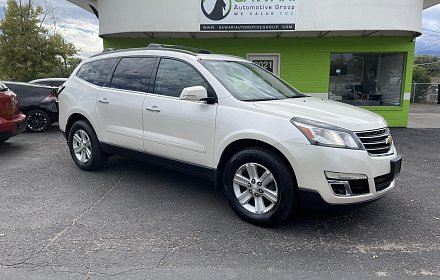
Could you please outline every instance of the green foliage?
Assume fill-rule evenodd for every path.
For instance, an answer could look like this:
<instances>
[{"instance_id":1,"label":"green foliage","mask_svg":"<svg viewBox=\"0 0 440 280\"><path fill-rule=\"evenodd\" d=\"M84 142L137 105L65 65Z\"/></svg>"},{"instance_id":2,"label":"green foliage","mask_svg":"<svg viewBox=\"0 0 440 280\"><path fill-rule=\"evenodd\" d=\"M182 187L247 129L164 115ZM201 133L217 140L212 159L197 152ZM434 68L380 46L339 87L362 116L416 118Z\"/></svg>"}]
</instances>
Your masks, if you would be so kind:
<instances>
[{"instance_id":1,"label":"green foliage","mask_svg":"<svg viewBox=\"0 0 440 280\"><path fill-rule=\"evenodd\" d=\"M44 21L48 16L49 11L45 11L41 6L35 6L33 0L8 0L4 16L0 21L0 79L22 81L27 81L39 78L52 77L68 77L72 71L80 61L76 56L78 51L73 44L65 42L61 35L54 31L49 31L49 24Z\"/></svg>"},{"instance_id":2,"label":"green foliage","mask_svg":"<svg viewBox=\"0 0 440 280\"><path fill-rule=\"evenodd\" d=\"M423 102L424 98L430 89L431 77L428 70L418 66L415 66L413 70L413 75L414 87L413 94L415 94L414 101L414 102L418 103Z\"/></svg>"},{"instance_id":3,"label":"green foliage","mask_svg":"<svg viewBox=\"0 0 440 280\"><path fill-rule=\"evenodd\" d=\"M421 55L415 57L414 64L419 66L427 70L430 76L433 77L440 76L440 57L436 56L428 55Z\"/></svg>"}]
</instances>

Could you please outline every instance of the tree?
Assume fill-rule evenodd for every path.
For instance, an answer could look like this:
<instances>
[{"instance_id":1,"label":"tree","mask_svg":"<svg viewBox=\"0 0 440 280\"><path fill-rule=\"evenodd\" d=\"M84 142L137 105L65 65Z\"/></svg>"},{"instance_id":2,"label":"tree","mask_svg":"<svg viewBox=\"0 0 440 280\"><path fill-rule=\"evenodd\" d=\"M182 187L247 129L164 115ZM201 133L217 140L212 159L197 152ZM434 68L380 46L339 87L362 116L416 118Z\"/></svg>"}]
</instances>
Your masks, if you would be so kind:
<instances>
[{"instance_id":1,"label":"tree","mask_svg":"<svg viewBox=\"0 0 440 280\"><path fill-rule=\"evenodd\" d=\"M414 88L414 93L412 94L415 94L414 98L414 102L419 103L423 101L430 88L431 78L429 74L428 70L418 66L415 66L413 72L413 81L415 85Z\"/></svg>"},{"instance_id":2,"label":"tree","mask_svg":"<svg viewBox=\"0 0 440 280\"><path fill-rule=\"evenodd\" d=\"M57 33L54 22L49 22L50 15L53 11L49 9L44 9L40 6L36 6L33 0L8 0L4 16L0 19L0 79L23 81L27 81L51 76L56 77L67 77L80 60L76 56L78 51L73 44L65 42L62 36Z\"/></svg>"},{"instance_id":3,"label":"tree","mask_svg":"<svg viewBox=\"0 0 440 280\"><path fill-rule=\"evenodd\" d=\"M440 76L440 57L429 55L421 55L415 57L414 64L428 70L429 74L431 77Z\"/></svg>"}]
</instances>

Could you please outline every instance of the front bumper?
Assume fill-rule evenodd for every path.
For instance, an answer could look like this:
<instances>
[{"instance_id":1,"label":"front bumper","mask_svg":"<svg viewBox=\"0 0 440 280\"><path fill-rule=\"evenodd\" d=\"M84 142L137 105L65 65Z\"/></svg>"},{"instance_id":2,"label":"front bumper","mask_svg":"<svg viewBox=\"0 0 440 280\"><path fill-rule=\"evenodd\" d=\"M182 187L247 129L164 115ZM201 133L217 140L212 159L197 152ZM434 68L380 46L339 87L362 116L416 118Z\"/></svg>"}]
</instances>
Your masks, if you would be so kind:
<instances>
[{"instance_id":1,"label":"front bumper","mask_svg":"<svg viewBox=\"0 0 440 280\"><path fill-rule=\"evenodd\" d=\"M288 142L280 142L277 148L281 150L287 158L294 170L300 192L300 197L302 204L312 204L314 200L323 202L314 204L340 205L352 205L366 203L376 200L382 197L395 187L395 183L394 178L389 178L388 183L384 189L379 186L380 179L387 178L393 172L390 162L399 158L393 145L392 149L393 154L386 156L374 157L369 155L367 151L352 150L333 148ZM348 196L337 195L329 184L329 180L325 176L325 171L366 175L367 178L365 184L367 189L365 193ZM305 200L310 200L306 203Z\"/></svg>"},{"instance_id":2,"label":"front bumper","mask_svg":"<svg viewBox=\"0 0 440 280\"><path fill-rule=\"evenodd\" d=\"M308 189L299 189L300 203L302 207L316 209L329 209L334 210L352 208L369 204L385 196L388 192L388 191L380 195L374 197L368 200L364 200L359 202L353 203L347 203L341 204L343 203L335 204L329 203L323 199L323 198L317 191L313 191ZM394 180L392 184L389 190L394 189Z\"/></svg>"}]
</instances>

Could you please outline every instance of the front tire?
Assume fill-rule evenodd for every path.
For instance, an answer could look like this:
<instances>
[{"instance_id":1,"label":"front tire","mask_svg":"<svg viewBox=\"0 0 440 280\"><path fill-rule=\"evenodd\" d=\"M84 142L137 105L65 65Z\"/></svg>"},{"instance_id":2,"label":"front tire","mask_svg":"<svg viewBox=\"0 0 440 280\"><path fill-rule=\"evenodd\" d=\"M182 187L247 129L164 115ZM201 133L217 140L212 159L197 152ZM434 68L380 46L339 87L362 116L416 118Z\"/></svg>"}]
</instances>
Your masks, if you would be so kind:
<instances>
[{"instance_id":1,"label":"front tire","mask_svg":"<svg viewBox=\"0 0 440 280\"><path fill-rule=\"evenodd\" d=\"M297 187L295 181L293 173L285 161L276 153L268 149L259 147L247 148L234 154L226 165L224 175L224 183L225 191L228 201L232 208L243 220L256 225L267 227L273 227L283 225L293 213L295 208L296 191Z\"/></svg>"},{"instance_id":2,"label":"front tire","mask_svg":"<svg viewBox=\"0 0 440 280\"><path fill-rule=\"evenodd\" d=\"M68 140L68 144L71 156L76 165L80 168L86 171L92 171L101 169L105 164L107 162L108 156L101 151L100 144L95 132L89 123L81 120L74 123L71 128L69 132Z\"/></svg>"},{"instance_id":3,"label":"front tire","mask_svg":"<svg viewBox=\"0 0 440 280\"><path fill-rule=\"evenodd\" d=\"M42 132L46 131L51 124L51 120L49 115L45 112L41 110L31 110L25 115L27 115L27 119L28 125L26 129L29 132Z\"/></svg>"}]
</instances>

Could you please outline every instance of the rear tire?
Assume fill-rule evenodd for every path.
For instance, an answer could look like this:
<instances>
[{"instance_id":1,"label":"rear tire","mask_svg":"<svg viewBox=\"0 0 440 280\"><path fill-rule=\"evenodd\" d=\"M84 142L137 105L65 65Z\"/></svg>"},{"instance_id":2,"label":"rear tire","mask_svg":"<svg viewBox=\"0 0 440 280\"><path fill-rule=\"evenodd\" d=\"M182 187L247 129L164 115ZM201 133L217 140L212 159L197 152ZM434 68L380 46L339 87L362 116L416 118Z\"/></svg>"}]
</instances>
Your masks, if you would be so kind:
<instances>
[{"instance_id":1,"label":"rear tire","mask_svg":"<svg viewBox=\"0 0 440 280\"><path fill-rule=\"evenodd\" d=\"M243 220L256 225L267 227L276 227L284 224L293 213L295 208L297 188L293 172L284 159L274 152L269 149L258 147L253 147L242 150L233 155L226 165L224 175L224 185L225 191L228 201L232 208Z\"/></svg>"},{"instance_id":2,"label":"rear tire","mask_svg":"<svg viewBox=\"0 0 440 280\"><path fill-rule=\"evenodd\" d=\"M26 113L28 125L27 124L26 130L29 132L42 132L46 131L51 124L51 120L48 114L45 112L41 110L32 110Z\"/></svg>"},{"instance_id":3,"label":"rear tire","mask_svg":"<svg viewBox=\"0 0 440 280\"><path fill-rule=\"evenodd\" d=\"M86 171L93 171L101 169L104 166L108 159L108 155L102 152L101 149L100 144L95 132L92 127L88 122L82 120L74 123L71 128L69 132L68 139L68 144L71 156L76 165L80 168Z\"/></svg>"}]
</instances>

